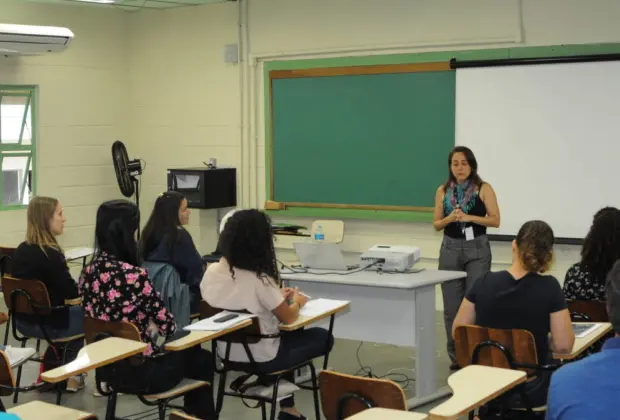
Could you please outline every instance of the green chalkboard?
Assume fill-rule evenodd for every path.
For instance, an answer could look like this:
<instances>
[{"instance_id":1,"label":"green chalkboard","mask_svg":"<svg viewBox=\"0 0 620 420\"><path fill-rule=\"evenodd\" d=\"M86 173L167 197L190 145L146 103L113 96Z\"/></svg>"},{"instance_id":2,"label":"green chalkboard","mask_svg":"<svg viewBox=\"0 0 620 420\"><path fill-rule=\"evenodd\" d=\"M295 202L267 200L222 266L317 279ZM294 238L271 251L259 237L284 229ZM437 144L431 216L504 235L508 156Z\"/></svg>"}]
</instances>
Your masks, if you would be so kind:
<instances>
[{"instance_id":1,"label":"green chalkboard","mask_svg":"<svg viewBox=\"0 0 620 420\"><path fill-rule=\"evenodd\" d=\"M447 156L454 143L455 113L455 72L447 70L435 71L405 71L397 66L385 66L380 71L397 70L391 73L329 75L326 71L317 76L301 73L283 74L271 79L273 147L272 200L276 202L311 206L402 210L408 208L421 210L433 207L436 188L447 178Z\"/></svg>"},{"instance_id":2,"label":"green chalkboard","mask_svg":"<svg viewBox=\"0 0 620 420\"><path fill-rule=\"evenodd\" d=\"M340 68L386 66L440 62L447 62L452 58L459 60L481 60L515 58L526 58L600 54L620 53L620 43L600 44L553 45L529 47L510 47L493 49L448 50L395 54L315 58L270 61L264 60L264 86L269 87L271 82L276 82L272 77L273 72L308 72L308 70L320 70ZM322 207L308 202L307 205L299 207L291 206L284 209L269 211L272 215L281 217L334 218L378 220L432 222L432 213L416 211L380 210L341 206L344 208L332 207ZM274 198L274 188L279 180L274 180L274 157L277 153L274 149L272 102L273 98L271 90L267 88L264 95L265 161L265 192L268 200ZM307 183L303 178L299 185ZM294 157L300 159L304 157L299 155ZM445 168L443 162L439 165Z\"/></svg>"}]
</instances>

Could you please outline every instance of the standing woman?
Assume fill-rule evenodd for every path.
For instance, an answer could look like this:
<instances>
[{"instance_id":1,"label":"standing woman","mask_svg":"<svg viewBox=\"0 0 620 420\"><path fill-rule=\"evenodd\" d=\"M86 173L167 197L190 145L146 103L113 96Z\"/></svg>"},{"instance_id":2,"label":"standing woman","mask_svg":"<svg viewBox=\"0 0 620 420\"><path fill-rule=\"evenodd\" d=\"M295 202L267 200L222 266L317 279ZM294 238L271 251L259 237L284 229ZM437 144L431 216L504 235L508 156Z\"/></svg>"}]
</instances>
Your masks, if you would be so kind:
<instances>
[{"instance_id":1,"label":"standing woman","mask_svg":"<svg viewBox=\"0 0 620 420\"><path fill-rule=\"evenodd\" d=\"M435 200L433 227L438 231L445 231L439 257L439 270L467 271L467 278L442 283L442 290L444 310L444 318L447 340L447 349L451 362L451 369L458 369L456 362L455 345L451 332L454 319L465 295L477 278L491 270L491 251L486 231L487 227L500 227L500 214L495 193L491 185L483 181L477 173L478 165L472 150L463 146L457 146L450 152L448 161L449 175L447 182L437 189Z\"/></svg>"}]
</instances>

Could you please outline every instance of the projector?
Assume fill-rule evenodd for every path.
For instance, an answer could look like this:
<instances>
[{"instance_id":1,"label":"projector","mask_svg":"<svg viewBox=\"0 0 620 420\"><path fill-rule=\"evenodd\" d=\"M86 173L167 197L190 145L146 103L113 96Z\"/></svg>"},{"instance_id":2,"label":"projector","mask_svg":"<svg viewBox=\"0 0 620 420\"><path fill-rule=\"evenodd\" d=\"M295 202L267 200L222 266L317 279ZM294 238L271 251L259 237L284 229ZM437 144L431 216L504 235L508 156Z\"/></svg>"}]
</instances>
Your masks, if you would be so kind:
<instances>
[{"instance_id":1,"label":"projector","mask_svg":"<svg viewBox=\"0 0 620 420\"><path fill-rule=\"evenodd\" d=\"M360 257L362 264L367 265L384 258L385 262L375 264L369 269L374 269L386 271L391 271L404 272L410 269L417 262L421 259L421 250L417 247L381 245L380 245L374 245Z\"/></svg>"}]
</instances>

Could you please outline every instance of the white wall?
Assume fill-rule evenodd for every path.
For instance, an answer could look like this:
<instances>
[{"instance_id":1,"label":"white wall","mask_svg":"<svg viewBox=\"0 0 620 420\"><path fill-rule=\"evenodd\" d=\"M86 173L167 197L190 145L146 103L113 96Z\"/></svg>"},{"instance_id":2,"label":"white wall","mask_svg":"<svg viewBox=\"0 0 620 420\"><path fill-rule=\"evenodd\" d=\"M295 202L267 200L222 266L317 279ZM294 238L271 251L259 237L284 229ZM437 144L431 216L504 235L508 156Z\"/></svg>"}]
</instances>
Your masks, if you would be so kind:
<instances>
[{"instance_id":1,"label":"white wall","mask_svg":"<svg viewBox=\"0 0 620 420\"><path fill-rule=\"evenodd\" d=\"M67 51L61 54L22 58L0 58L0 84L31 84L39 86L38 131L38 194L58 197L65 208L67 222L65 234L60 238L64 247L93 244L95 211L101 201L119 196L111 160L110 146L114 139L127 137L127 91L126 72L128 68L126 42L127 37L126 24L128 16L120 11L56 5L45 5L13 0L2 0L0 19L3 23L66 26L72 29L76 36L75 41ZM23 240L26 226L24 210L0 212L0 244L15 245Z\"/></svg>"}]
</instances>

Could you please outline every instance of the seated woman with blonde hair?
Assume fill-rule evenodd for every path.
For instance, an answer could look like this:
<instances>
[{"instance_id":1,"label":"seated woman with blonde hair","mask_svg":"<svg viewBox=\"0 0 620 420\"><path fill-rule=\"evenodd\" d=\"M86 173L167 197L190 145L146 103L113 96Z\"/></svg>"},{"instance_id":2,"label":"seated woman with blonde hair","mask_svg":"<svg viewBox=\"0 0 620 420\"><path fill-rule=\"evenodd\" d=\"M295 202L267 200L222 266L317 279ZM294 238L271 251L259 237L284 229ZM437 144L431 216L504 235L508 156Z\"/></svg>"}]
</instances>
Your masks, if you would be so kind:
<instances>
[{"instance_id":1,"label":"seated woman with blonde hair","mask_svg":"<svg viewBox=\"0 0 620 420\"><path fill-rule=\"evenodd\" d=\"M63 214L63 208L56 198L37 196L30 201L27 212L27 227L26 240L17 247L11 259L11 276L24 280L39 280L46 286L52 306L63 306L68 301L74 300L79 297L77 284L71 275L62 249L57 240L58 236L62 235L66 219ZM45 338L38 322L42 322L49 339L72 337L84 333L84 312L79 304L60 310L55 310L42 321L36 319L29 315L16 316L15 320L17 328L21 333L29 337ZM83 338L68 343L65 363L74 360L83 345ZM67 380L67 390L74 392L83 387L83 382L78 377ZM45 357L58 356L49 351Z\"/></svg>"},{"instance_id":2,"label":"seated woman with blonde hair","mask_svg":"<svg viewBox=\"0 0 620 420\"><path fill-rule=\"evenodd\" d=\"M512 244L512 266L507 270L488 273L477 279L463 301L453 325L453 337L457 327L464 325L476 325L487 328L506 329L522 329L531 332L534 337L539 364L547 364L552 362L551 351L558 353L571 353L575 338L570 317L561 287L557 279L550 275L541 275L550 268L553 257L554 234L549 225L542 221L529 221L522 226ZM527 383L525 391L531 403L535 406L540 406L545 404L550 379L550 372L537 373L536 379ZM513 407L521 406L522 402L516 398L508 403ZM551 334L550 344L547 336Z\"/></svg>"}]
</instances>

